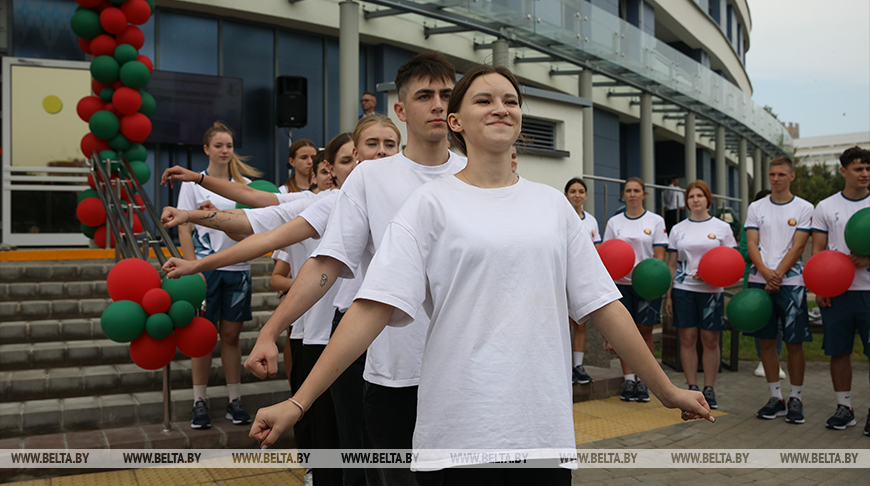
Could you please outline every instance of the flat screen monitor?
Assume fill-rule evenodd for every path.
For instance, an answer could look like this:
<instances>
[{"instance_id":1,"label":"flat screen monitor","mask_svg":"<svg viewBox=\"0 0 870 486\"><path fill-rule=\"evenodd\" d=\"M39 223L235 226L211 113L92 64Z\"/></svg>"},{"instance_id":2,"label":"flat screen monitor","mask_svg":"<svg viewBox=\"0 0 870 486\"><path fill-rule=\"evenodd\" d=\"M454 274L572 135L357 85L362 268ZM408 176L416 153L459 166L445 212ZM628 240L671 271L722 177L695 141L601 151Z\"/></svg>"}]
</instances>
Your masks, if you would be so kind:
<instances>
[{"instance_id":1,"label":"flat screen monitor","mask_svg":"<svg viewBox=\"0 0 870 486\"><path fill-rule=\"evenodd\" d=\"M217 121L221 121L236 132L235 145L240 148L242 137L242 106L243 78L204 75L156 70L152 74L150 81L144 90L152 95L156 102L156 111L151 118L153 129L147 141L155 143L194 145L202 145L204 133Z\"/></svg>"}]
</instances>

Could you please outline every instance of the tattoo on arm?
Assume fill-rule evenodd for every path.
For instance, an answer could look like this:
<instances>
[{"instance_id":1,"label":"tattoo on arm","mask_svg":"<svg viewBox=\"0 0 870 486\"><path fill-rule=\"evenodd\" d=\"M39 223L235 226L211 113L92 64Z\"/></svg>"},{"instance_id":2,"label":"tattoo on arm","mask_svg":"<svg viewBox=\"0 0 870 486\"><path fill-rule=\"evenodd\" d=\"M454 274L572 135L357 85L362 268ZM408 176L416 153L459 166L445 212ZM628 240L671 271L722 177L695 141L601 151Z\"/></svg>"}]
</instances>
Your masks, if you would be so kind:
<instances>
[{"instance_id":1,"label":"tattoo on arm","mask_svg":"<svg viewBox=\"0 0 870 486\"><path fill-rule=\"evenodd\" d=\"M325 273L321 275L320 286L320 287L324 287L326 284L328 280L328 278L326 274Z\"/></svg>"},{"instance_id":2,"label":"tattoo on arm","mask_svg":"<svg viewBox=\"0 0 870 486\"><path fill-rule=\"evenodd\" d=\"M231 210L224 210L220 211L214 211L207 214L199 219L199 224L216 229L222 229L222 225L234 219L238 218L240 214Z\"/></svg>"}]
</instances>

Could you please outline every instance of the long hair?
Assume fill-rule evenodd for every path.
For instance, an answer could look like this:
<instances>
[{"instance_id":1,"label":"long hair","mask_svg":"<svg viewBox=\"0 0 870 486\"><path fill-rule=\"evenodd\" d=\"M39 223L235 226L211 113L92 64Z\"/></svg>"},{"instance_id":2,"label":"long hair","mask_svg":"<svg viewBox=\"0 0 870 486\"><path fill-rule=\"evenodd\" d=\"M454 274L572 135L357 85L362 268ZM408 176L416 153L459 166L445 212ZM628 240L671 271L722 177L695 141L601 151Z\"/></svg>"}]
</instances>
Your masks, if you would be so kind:
<instances>
[{"instance_id":1,"label":"long hair","mask_svg":"<svg viewBox=\"0 0 870 486\"><path fill-rule=\"evenodd\" d=\"M324 160L330 164L334 164L338 152L346 143L354 141L353 140L350 132L346 132L338 135L331 140L330 140L325 149Z\"/></svg>"},{"instance_id":2,"label":"long hair","mask_svg":"<svg viewBox=\"0 0 870 486\"><path fill-rule=\"evenodd\" d=\"M588 190L585 182L580 178L574 177L568 181L563 192L567 195L570 188L573 184L578 183L584 188L584 190L588 192Z\"/></svg>"},{"instance_id":3,"label":"long hair","mask_svg":"<svg viewBox=\"0 0 870 486\"><path fill-rule=\"evenodd\" d=\"M289 159L295 159L298 151L302 148L307 147L311 147L317 150L317 148L313 141L306 139L299 139L292 143L289 149ZM290 169L287 181L283 184L287 187L288 192L301 192L301 190L298 186L295 180L295 168L290 165L288 159L288 168Z\"/></svg>"},{"instance_id":4,"label":"long hair","mask_svg":"<svg viewBox=\"0 0 870 486\"><path fill-rule=\"evenodd\" d=\"M245 184L244 177L260 177L262 172L244 162L251 158L248 156L240 156L234 151L228 165L229 172L233 180L240 183ZM209 146L213 137L218 133L227 133L234 141L235 137L234 132L226 125L216 120L212 127L207 130L204 135L203 142L205 146Z\"/></svg>"},{"instance_id":5,"label":"long hair","mask_svg":"<svg viewBox=\"0 0 870 486\"><path fill-rule=\"evenodd\" d=\"M372 126L377 125L385 126L390 128L395 132L397 139L397 145L401 146L401 135L399 130L392 120L386 116L378 114L372 114L359 120L356 127L352 133L352 140L355 147L360 143L362 132Z\"/></svg>"}]
</instances>

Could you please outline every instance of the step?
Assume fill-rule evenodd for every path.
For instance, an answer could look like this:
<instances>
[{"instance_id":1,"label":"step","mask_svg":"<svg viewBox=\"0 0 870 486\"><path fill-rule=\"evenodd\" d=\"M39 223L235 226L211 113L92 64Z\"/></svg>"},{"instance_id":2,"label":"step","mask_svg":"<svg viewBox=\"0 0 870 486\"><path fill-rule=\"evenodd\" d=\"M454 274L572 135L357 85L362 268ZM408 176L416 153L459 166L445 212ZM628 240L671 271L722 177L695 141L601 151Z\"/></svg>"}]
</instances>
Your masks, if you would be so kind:
<instances>
[{"instance_id":1,"label":"step","mask_svg":"<svg viewBox=\"0 0 870 486\"><path fill-rule=\"evenodd\" d=\"M110 394L99 396L30 400L0 404L0 432L4 439L54 433L104 429L119 426L161 424L163 420L163 395L161 391ZM242 398L245 408L253 417L258 409L288 399L292 394L286 380L272 379L267 381L260 381L241 384ZM172 389L171 398L172 420L190 421L193 400L192 388ZM226 386L214 386L208 388L210 414L214 422L223 421L228 400Z\"/></svg>"},{"instance_id":2,"label":"step","mask_svg":"<svg viewBox=\"0 0 870 486\"><path fill-rule=\"evenodd\" d=\"M23 320L35 321L40 320L75 318L86 318L99 317L112 300L107 297L92 299L33 300L0 302L0 321ZM268 289L268 291L253 292L251 304L252 310L274 310L279 302L277 292Z\"/></svg>"},{"instance_id":3,"label":"step","mask_svg":"<svg viewBox=\"0 0 870 486\"><path fill-rule=\"evenodd\" d=\"M106 339L93 340L62 341L35 343L24 343L0 345L0 371L5 372L10 372L18 370L32 370L36 368L52 368L75 367L94 365L107 365L132 363L129 353L129 343L119 343ZM256 342L258 334L258 329L240 332L239 342L242 354L248 354ZM219 346L216 346L213 356L219 356ZM176 353L176 359L183 359L181 353ZM285 339L284 335L278 339Z\"/></svg>"},{"instance_id":4,"label":"step","mask_svg":"<svg viewBox=\"0 0 870 486\"><path fill-rule=\"evenodd\" d=\"M5 402L51 398L61 398L81 396L92 396L121 391L129 393L162 390L163 378L163 369L152 371L143 369L132 363L100 365L46 369L35 369L0 372L0 403ZM178 354L176 360L171 363L171 383L174 388L188 388L192 386L191 363L190 359ZM208 383L213 386L225 382L224 370L218 355L213 357ZM260 381L251 373L242 367L241 383ZM277 378L285 379L283 360L283 353L279 353ZM247 360L247 355L242 355L241 364Z\"/></svg>"},{"instance_id":5,"label":"step","mask_svg":"<svg viewBox=\"0 0 870 486\"><path fill-rule=\"evenodd\" d=\"M62 282L78 280L105 280L109 271L115 264L115 260L64 260L62 261L13 262L4 262L0 267L0 282L6 283L19 282ZM270 275L274 264L270 257L260 257L251 261L251 269L252 275ZM159 269L157 259L148 260L155 268Z\"/></svg>"},{"instance_id":6,"label":"step","mask_svg":"<svg viewBox=\"0 0 870 486\"><path fill-rule=\"evenodd\" d=\"M85 299L108 299L109 295L106 288L106 278L99 280L81 280L65 282L59 281L19 282L0 283L0 302L15 301L29 301L38 300L47 301ZM271 275L257 275L252 277L252 291L257 292L274 292L269 285Z\"/></svg>"},{"instance_id":7,"label":"step","mask_svg":"<svg viewBox=\"0 0 870 486\"><path fill-rule=\"evenodd\" d=\"M596 367L588 365L584 367L586 371L594 381L588 384L576 384L572 385L573 399L574 403L591 400L596 400L618 395L622 394L622 386L624 382L624 377L621 372L607 368Z\"/></svg>"}]
</instances>

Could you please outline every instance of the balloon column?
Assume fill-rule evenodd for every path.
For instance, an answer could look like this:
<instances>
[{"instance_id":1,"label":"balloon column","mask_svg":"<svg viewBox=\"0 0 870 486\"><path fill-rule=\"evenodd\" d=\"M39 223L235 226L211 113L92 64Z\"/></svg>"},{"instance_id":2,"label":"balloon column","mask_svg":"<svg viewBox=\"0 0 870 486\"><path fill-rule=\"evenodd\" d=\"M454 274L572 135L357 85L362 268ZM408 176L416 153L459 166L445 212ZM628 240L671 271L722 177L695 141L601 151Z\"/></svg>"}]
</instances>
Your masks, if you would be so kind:
<instances>
[{"instance_id":1,"label":"balloon column","mask_svg":"<svg viewBox=\"0 0 870 486\"><path fill-rule=\"evenodd\" d=\"M93 79L91 86L93 95L82 98L77 105L77 112L80 118L88 123L90 132L81 140L81 150L87 158L97 151L102 161L112 160L113 179L120 170L120 152L126 157L136 178L143 184L150 178L150 169L145 163L147 152L142 144L150 134L152 128L150 119L156 108L154 97L140 90L146 86L153 71L153 61L138 52L144 43L144 35L137 26L146 23L154 11L154 0L75 0L79 5L71 20L72 31L79 37L78 46L86 53L94 56L90 68ZM103 248L106 243L105 211L99 202L95 191L83 191L76 212L82 226L82 232ZM95 189L95 181L89 176L88 184ZM116 176L129 178L131 174L121 173ZM129 197L124 193L123 198L129 202Z\"/></svg>"},{"instance_id":2,"label":"balloon column","mask_svg":"<svg viewBox=\"0 0 870 486\"><path fill-rule=\"evenodd\" d=\"M111 340L122 343L130 342L130 354L134 363L144 369L155 370L166 366L175 356L176 348L188 357L200 357L211 353L217 341L217 334L214 325L204 318L195 315L206 295L206 286L200 275L192 275L173 280L162 281L157 271L151 264L145 261L131 258L120 261L110 271L107 278L107 289L113 301L104 311L101 317L101 327L105 335Z\"/></svg>"}]
</instances>

